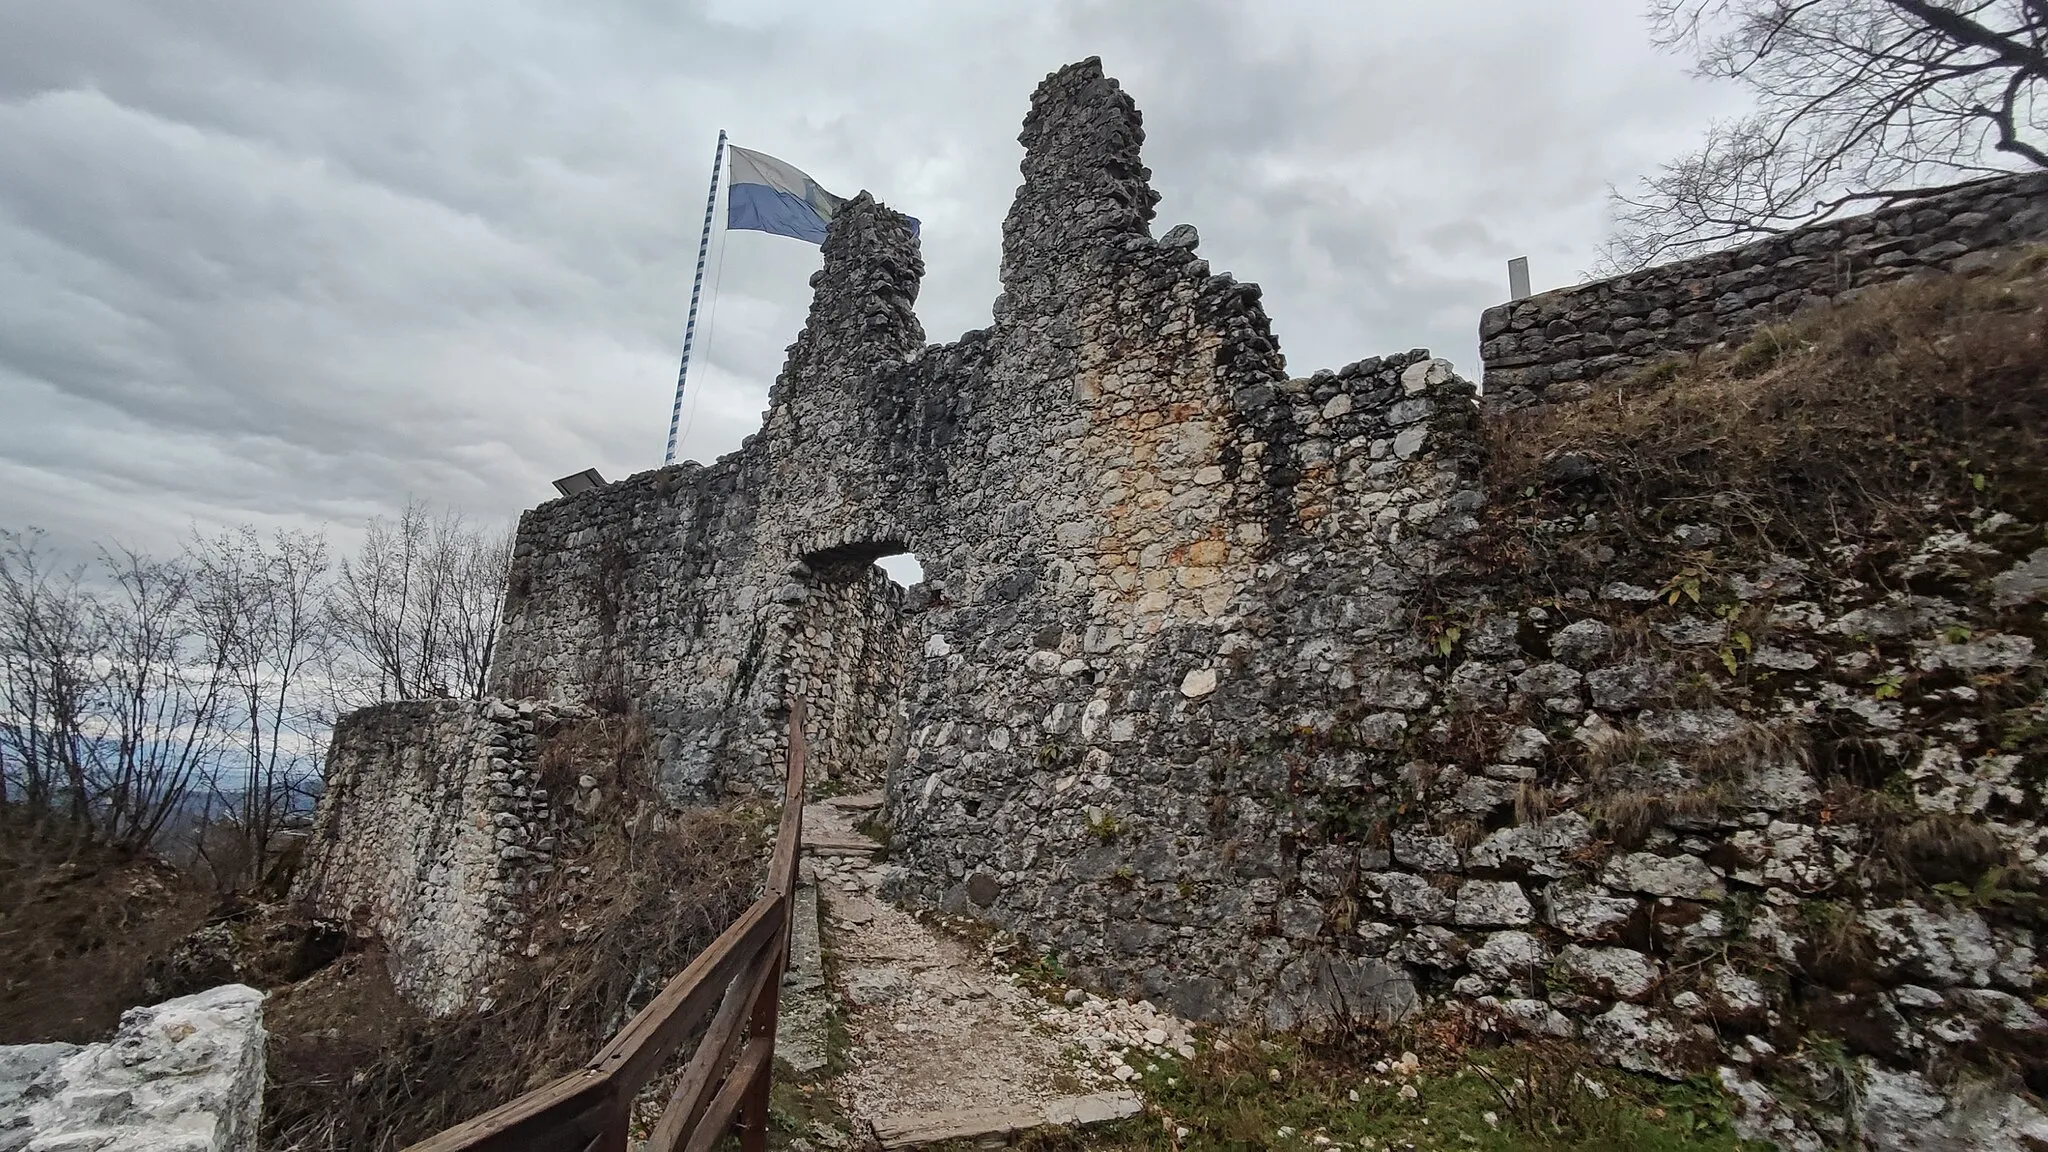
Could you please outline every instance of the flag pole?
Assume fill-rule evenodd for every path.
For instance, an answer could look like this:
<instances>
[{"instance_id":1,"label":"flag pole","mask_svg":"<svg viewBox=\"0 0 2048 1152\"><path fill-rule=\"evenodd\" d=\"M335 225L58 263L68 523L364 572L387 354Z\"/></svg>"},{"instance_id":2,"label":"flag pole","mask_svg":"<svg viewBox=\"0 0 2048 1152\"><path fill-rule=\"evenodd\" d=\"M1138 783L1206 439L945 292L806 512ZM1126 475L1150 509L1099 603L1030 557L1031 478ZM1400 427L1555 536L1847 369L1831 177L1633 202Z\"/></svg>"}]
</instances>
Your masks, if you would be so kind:
<instances>
[{"instance_id":1,"label":"flag pole","mask_svg":"<svg viewBox=\"0 0 2048 1152\"><path fill-rule=\"evenodd\" d=\"M720 129L714 160L689 308L664 461L664 465L674 464L686 381L701 297L710 238L726 140L726 132Z\"/></svg>"}]
</instances>

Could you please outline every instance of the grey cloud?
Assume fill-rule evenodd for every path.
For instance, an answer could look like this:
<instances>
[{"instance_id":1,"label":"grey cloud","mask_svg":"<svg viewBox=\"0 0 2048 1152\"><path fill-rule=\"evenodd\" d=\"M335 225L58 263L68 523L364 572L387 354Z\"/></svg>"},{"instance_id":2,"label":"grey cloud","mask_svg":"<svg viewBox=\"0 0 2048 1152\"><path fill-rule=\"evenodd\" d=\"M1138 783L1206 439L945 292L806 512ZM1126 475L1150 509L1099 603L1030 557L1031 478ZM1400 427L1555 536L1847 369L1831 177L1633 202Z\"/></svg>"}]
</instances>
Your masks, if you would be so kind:
<instances>
[{"instance_id":1,"label":"grey cloud","mask_svg":"<svg viewBox=\"0 0 2048 1152\"><path fill-rule=\"evenodd\" d=\"M1144 109L1162 224L1197 223L1211 264L1257 282L1296 371L1424 344L1474 369L1478 310L1501 297L1504 259L1526 251L1549 284L1586 263L1600 234L1602 192L1680 148L1726 100L1648 48L1634 0L1549 6L1509 0L1407 6L1236 0L1061 0L1025 6L926 0L543 4L535 0L167 5L142 0L11 5L0 23L0 522L162 543L195 521L351 526L418 493L496 518L547 497L549 478L594 464L614 477L660 462L714 132L790 160L842 195L866 188L923 219L928 273L918 309L934 341L986 323L997 286L1000 221L1018 179L1016 133L1032 87L1061 63L1098 53ZM743 232L714 251L720 293L703 318L684 455L709 459L750 432L806 307L814 247Z\"/></svg>"}]
</instances>

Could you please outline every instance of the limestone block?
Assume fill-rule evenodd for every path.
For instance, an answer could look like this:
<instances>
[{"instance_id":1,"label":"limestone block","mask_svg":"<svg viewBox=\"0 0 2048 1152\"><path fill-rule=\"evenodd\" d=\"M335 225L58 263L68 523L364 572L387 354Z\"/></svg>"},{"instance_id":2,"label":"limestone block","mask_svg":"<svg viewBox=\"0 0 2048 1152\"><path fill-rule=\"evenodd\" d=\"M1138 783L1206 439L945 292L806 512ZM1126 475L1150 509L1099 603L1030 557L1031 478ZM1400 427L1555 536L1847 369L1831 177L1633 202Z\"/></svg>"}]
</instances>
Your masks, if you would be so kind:
<instances>
[{"instance_id":1,"label":"limestone block","mask_svg":"<svg viewBox=\"0 0 2048 1152\"><path fill-rule=\"evenodd\" d=\"M11 1107L0 1102L0 1145L38 1152L91 1148L113 1150L177 1149L181 1152L242 1152L256 1148L264 1078L263 994L242 984L225 986L126 1012L112 1041L82 1047L43 1068ZM25 1133L24 1143L9 1143Z\"/></svg>"}]
</instances>

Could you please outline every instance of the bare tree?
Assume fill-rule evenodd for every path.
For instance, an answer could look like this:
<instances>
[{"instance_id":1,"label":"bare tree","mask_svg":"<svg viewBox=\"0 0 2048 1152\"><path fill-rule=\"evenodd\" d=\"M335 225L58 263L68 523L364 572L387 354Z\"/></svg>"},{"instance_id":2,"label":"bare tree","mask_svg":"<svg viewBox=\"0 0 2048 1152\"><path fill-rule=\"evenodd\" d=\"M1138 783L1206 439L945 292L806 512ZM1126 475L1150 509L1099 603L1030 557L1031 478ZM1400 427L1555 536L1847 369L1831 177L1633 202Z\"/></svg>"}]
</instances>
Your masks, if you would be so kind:
<instances>
[{"instance_id":1,"label":"bare tree","mask_svg":"<svg viewBox=\"0 0 2048 1152\"><path fill-rule=\"evenodd\" d=\"M129 549L102 552L103 587L94 600L99 674L95 681L96 729L90 747L94 820L102 841L135 852L150 847L185 803L195 783L208 776L221 755L225 654L197 642L192 570L180 560L156 560Z\"/></svg>"},{"instance_id":2,"label":"bare tree","mask_svg":"<svg viewBox=\"0 0 2048 1152\"><path fill-rule=\"evenodd\" d=\"M95 641L91 634L93 611L81 582L82 568L62 568L44 547L40 532L0 531L0 800L18 806L39 823L61 817L80 833L90 832L91 799L86 776Z\"/></svg>"},{"instance_id":3,"label":"bare tree","mask_svg":"<svg viewBox=\"0 0 2048 1152\"><path fill-rule=\"evenodd\" d=\"M2048 86L2048 0L1651 0L1650 17L1658 44L1695 54L1697 75L1738 81L1755 93L1754 114L1711 126L1701 148L1642 180L1633 194L1611 193L1616 229L1602 250L1601 272L1625 272L1768 233L1947 191L2013 169L2048 168Z\"/></svg>"},{"instance_id":4,"label":"bare tree","mask_svg":"<svg viewBox=\"0 0 2048 1152\"><path fill-rule=\"evenodd\" d=\"M335 716L346 707L378 699L482 695L488 675L511 546L509 535L473 527L459 514L410 503L398 522L373 521L361 552L332 573L325 536L296 531L262 536L250 527L191 539L180 556L160 560L129 548L102 549L93 566L59 561L38 531L0 531L0 809L38 825L125 850L159 848L180 816L197 816L202 826L195 847L220 884L232 888L263 880L281 831L317 789L321 758Z\"/></svg>"},{"instance_id":5,"label":"bare tree","mask_svg":"<svg viewBox=\"0 0 2048 1152\"><path fill-rule=\"evenodd\" d=\"M327 614L339 645L352 657L353 675L337 674L350 683L358 702L455 696L480 698L486 684L510 555L509 536L471 526L460 513L410 501L396 522L373 518L357 553L340 561L338 575L327 598Z\"/></svg>"},{"instance_id":6,"label":"bare tree","mask_svg":"<svg viewBox=\"0 0 2048 1152\"><path fill-rule=\"evenodd\" d=\"M182 562L154 560L132 550L102 551L95 581L85 579L87 568L54 566L37 533L0 532L0 800L37 823L64 822L78 835L124 851L147 850L185 803L194 783L219 760L222 665L207 660L195 637L190 571Z\"/></svg>"},{"instance_id":7,"label":"bare tree","mask_svg":"<svg viewBox=\"0 0 2048 1152\"><path fill-rule=\"evenodd\" d=\"M197 575L196 610L208 651L222 670L225 683L224 727L233 733L231 749L211 783L214 803L208 815L230 822L232 857L222 857L218 841L202 841L202 849L218 881L230 887L259 879L271 858L277 832L316 784L326 713L319 708L316 676L326 641L319 596L330 563L324 536L280 530L267 542L247 526L211 539L195 537L186 550Z\"/></svg>"}]
</instances>

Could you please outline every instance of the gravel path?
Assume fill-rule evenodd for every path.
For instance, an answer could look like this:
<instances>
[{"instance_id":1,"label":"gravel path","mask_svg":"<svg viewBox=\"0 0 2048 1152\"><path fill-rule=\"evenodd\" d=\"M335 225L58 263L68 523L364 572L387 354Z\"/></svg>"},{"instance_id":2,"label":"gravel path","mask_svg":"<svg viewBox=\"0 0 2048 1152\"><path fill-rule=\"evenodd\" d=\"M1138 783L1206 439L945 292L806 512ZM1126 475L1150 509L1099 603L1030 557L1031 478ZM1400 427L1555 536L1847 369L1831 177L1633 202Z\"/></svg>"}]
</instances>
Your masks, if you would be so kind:
<instances>
[{"instance_id":1,"label":"gravel path","mask_svg":"<svg viewBox=\"0 0 2048 1152\"><path fill-rule=\"evenodd\" d=\"M1193 1051L1186 1025L1141 1006L1071 993L1072 1006L1052 1004L1020 984L992 956L873 895L884 868L856 858L818 858L808 862L819 882L826 940L836 959L836 985L851 1041L850 1065L834 1086L849 1115L871 1122L884 1117L991 1108L1040 1108L1058 1098L1120 1089L1143 1052Z\"/></svg>"}]
</instances>

